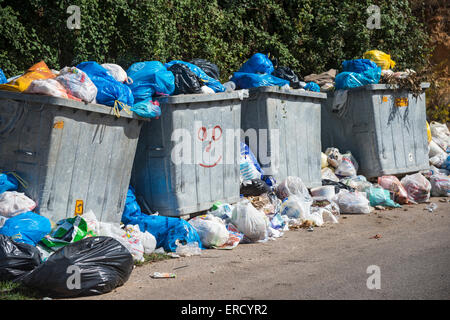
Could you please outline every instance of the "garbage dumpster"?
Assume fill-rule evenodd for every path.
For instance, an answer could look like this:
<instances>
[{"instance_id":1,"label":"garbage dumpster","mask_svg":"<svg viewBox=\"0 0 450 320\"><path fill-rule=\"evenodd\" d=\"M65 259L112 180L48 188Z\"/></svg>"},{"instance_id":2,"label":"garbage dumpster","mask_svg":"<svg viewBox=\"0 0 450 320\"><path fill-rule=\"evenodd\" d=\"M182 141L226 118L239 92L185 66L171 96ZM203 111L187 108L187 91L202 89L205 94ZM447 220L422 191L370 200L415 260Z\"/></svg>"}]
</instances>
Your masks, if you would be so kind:
<instances>
[{"instance_id":1,"label":"garbage dumpster","mask_svg":"<svg viewBox=\"0 0 450 320\"><path fill-rule=\"evenodd\" d=\"M229 93L176 95L159 99L162 112L161 118L145 124L142 129L133 169L132 180L138 202L146 209L157 211L162 215L169 216L186 217L190 214L209 209L217 201L236 203L239 199L240 175L239 166L240 144L240 116L241 104L245 91L236 91Z\"/></svg>"},{"instance_id":2,"label":"garbage dumpster","mask_svg":"<svg viewBox=\"0 0 450 320\"><path fill-rule=\"evenodd\" d=\"M322 111L322 149L324 150L328 147L337 147L341 152L350 151L359 163L359 169L358 173L370 178L386 175L402 174L424 170L429 167L426 121L426 114L425 93L423 92L416 98L407 90L385 84L374 84L348 90L346 102L340 103L341 107L333 112L333 102L336 92L329 94ZM429 87L429 83L422 83L421 88L425 89Z\"/></svg>"},{"instance_id":3,"label":"garbage dumpster","mask_svg":"<svg viewBox=\"0 0 450 320\"><path fill-rule=\"evenodd\" d=\"M38 204L37 212L55 221L79 214L91 209L101 221L120 222L127 194L135 152L143 119L122 112L120 119L115 116L111 107L95 104L89 104L67 99L29 94L0 91L0 171L5 172L11 171L15 172L28 183L28 187L18 190L24 192Z\"/></svg>"},{"instance_id":4,"label":"garbage dumpster","mask_svg":"<svg viewBox=\"0 0 450 320\"><path fill-rule=\"evenodd\" d=\"M321 186L321 143L320 132L321 102L326 100L326 94L322 93L293 89L287 90L276 87L260 87L249 89L249 98L244 100L242 106L242 129L244 130L242 139L247 143L257 158L265 174L272 175L280 182L288 176L299 176L308 188Z\"/></svg>"}]
</instances>

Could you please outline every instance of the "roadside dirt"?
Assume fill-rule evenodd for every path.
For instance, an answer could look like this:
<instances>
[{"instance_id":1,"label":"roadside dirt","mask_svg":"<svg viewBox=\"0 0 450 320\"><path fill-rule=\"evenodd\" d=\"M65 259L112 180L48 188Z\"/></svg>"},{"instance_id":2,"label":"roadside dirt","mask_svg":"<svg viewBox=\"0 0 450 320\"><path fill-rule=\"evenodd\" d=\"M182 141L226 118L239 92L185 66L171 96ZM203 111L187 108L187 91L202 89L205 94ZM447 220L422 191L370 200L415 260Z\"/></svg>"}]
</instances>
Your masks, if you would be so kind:
<instances>
[{"instance_id":1,"label":"roadside dirt","mask_svg":"<svg viewBox=\"0 0 450 320\"><path fill-rule=\"evenodd\" d=\"M282 238L264 243L242 244L232 250L204 250L200 256L176 258L136 267L127 283L108 294L83 298L92 300L125 299L177 300L182 299L204 300L215 299L344 299L450 299L450 202L442 203L438 197L430 200L439 206L433 213L424 209L426 204L408 205L392 210L378 211L365 215L342 215L338 224L316 227L312 233L304 229L287 231ZM380 266L381 276L381 289L369 290L366 284L368 276L367 269L370 265ZM152 272L172 272L178 274L176 279L151 279Z\"/></svg>"}]
</instances>

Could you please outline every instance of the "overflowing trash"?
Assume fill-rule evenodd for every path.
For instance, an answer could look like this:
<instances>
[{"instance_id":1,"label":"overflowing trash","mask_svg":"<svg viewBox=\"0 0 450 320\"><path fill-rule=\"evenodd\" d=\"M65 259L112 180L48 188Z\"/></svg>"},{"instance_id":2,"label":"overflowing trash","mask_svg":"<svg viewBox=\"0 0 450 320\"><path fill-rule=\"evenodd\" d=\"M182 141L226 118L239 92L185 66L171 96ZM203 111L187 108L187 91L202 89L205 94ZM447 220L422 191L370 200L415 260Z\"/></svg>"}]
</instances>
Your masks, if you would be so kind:
<instances>
[{"instance_id":1,"label":"overflowing trash","mask_svg":"<svg viewBox=\"0 0 450 320\"><path fill-rule=\"evenodd\" d=\"M429 159L430 169L402 176L385 175L369 180L359 172L360 163L351 152L333 147L326 148L320 157L321 185L308 189L300 177L289 176L280 182L265 173L249 146L241 141L238 162L240 200L235 203L216 202L208 209L189 219L177 217L162 216L146 207L142 210L132 186L127 191L125 204L120 223L102 222L92 210L54 222L37 213L38 204L19 188L25 183L16 173L0 172L0 281L18 281L51 297L73 297L106 293L125 283L131 274L134 263L145 261L145 257L153 253L165 253L177 258L201 255L204 249L231 250L244 243L264 242L282 237L285 231L302 228L311 232L330 224L340 223L344 214L370 214L375 209L398 208L406 204L429 203L431 197L450 197L450 132L446 124L431 122L428 131ZM88 61L58 70L52 70L42 61L32 66L23 74L7 80L0 68L0 90L4 90L57 97L112 107L118 118L121 110L145 118L161 118L160 97L184 94L212 94L265 86L277 86L287 89L305 90L317 92L335 89L333 110L339 114L346 108L347 90L369 84L375 84L390 77L401 79L414 76L415 70L394 72L395 63L388 54L377 50L364 52L363 58L343 61L341 73L334 69L303 77L287 66L279 66L265 54L256 53L243 63L228 81L221 84L219 66L199 57L190 61L174 60L164 63L157 61L134 62L126 71L118 64ZM71 276L69 269L81 272L80 285L69 289L67 284ZM151 278L175 278L176 274L155 272ZM438 207L432 202L424 210L435 211Z\"/></svg>"}]
</instances>

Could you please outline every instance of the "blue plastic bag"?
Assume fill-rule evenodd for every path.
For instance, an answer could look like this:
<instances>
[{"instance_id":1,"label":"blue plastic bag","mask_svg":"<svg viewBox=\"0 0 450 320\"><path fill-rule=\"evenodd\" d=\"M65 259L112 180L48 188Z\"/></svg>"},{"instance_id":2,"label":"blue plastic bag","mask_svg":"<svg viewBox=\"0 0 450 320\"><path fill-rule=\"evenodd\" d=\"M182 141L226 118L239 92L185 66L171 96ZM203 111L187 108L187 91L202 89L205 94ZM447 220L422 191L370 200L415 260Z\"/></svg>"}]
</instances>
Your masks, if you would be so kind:
<instances>
[{"instance_id":1,"label":"blue plastic bag","mask_svg":"<svg viewBox=\"0 0 450 320\"><path fill-rule=\"evenodd\" d=\"M305 85L304 89L309 91L320 92L320 88L318 84L314 82L309 82Z\"/></svg>"},{"instance_id":2,"label":"blue plastic bag","mask_svg":"<svg viewBox=\"0 0 450 320\"><path fill-rule=\"evenodd\" d=\"M288 85L291 83L287 80L282 79L276 77L269 74L263 74L247 73L235 72L233 76L230 81L234 82L238 88L243 89L247 89L256 87L271 86L281 86Z\"/></svg>"},{"instance_id":3,"label":"blue plastic bag","mask_svg":"<svg viewBox=\"0 0 450 320\"><path fill-rule=\"evenodd\" d=\"M251 73L270 74L274 71L274 67L272 62L267 56L267 55L260 53L256 53L248 60L247 60L237 72L244 73Z\"/></svg>"},{"instance_id":4,"label":"blue plastic bag","mask_svg":"<svg viewBox=\"0 0 450 320\"><path fill-rule=\"evenodd\" d=\"M48 218L39 215L35 213L30 211L15 216L8 219L0 230L0 234L11 237L13 241L18 242L26 243L31 245L36 246L39 241L45 236L51 232L51 224Z\"/></svg>"},{"instance_id":5,"label":"blue plastic bag","mask_svg":"<svg viewBox=\"0 0 450 320\"><path fill-rule=\"evenodd\" d=\"M132 92L136 102L138 102L151 99L153 95L170 95L175 91L174 75L169 71L166 68L160 61L145 61L143 62L134 63L127 71L127 75L132 81L132 83L128 85Z\"/></svg>"},{"instance_id":6,"label":"blue plastic bag","mask_svg":"<svg viewBox=\"0 0 450 320\"><path fill-rule=\"evenodd\" d=\"M0 194L6 191L17 191L19 182L18 181L13 175L7 174L1 174L0 172Z\"/></svg>"},{"instance_id":7,"label":"blue plastic bag","mask_svg":"<svg viewBox=\"0 0 450 320\"><path fill-rule=\"evenodd\" d=\"M117 101L128 106L133 106L134 102L133 94L128 86L115 80L107 70L96 62L91 61L79 63L76 67L86 73L98 89L96 99L98 103L114 107ZM119 104L119 110L123 109L122 108L121 104Z\"/></svg>"},{"instance_id":8,"label":"blue plastic bag","mask_svg":"<svg viewBox=\"0 0 450 320\"><path fill-rule=\"evenodd\" d=\"M174 60L165 64L165 67L168 68L173 65L179 63L187 65L191 71L195 73L203 82L204 84L214 90L214 92L224 92L226 89L219 81L213 78L208 76L201 68L193 64L186 62L178 60Z\"/></svg>"},{"instance_id":9,"label":"blue plastic bag","mask_svg":"<svg viewBox=\"0 0 450 320\"><path fill-rule=\"evenodd\" d=\"M203 249L200 238L196 230L185 220L178 218L153 215L149 215L142 213L134 194L134 189L130 186L127 195L125 207L122 217L122 222L126 225L130 224L135 225L139 225L139 229L143 232L147 231L153 235L157 242L156 248L163 247L166 252L175 252L177 247L176 243L177 239L182 244L197 242L199 247Z\"/></svg>"},{"instance_id":10,"label":"blue plastic bag","mask_svg":"<svg viewBox=\"0 0 450 320\"><path fill-rule=\"evenodd\" d=\"M370 84L375 84L379 82L381 75L381 67L371 69L367 70L362 73L348 72L342 72L337 75L335 79L335 86L336 90L354 88Z\"/></svg>"},{"instance_id":11,"label":"blue plastic bag","mask_svg":"<svg viewBox=\"0 0 450 320\"><path fill-rule=\"evenodd\" d=\"M241 142L241 149L240 147L241 156L248 156L251 161L257 170L263 175L264 175L264 173L258 162L256 158L248 146L248 145L243 142Z\"/></svg>"},{"instance_id":12,"label":"blue plastic bag","mask_svg":"<svg viewBox=\"0 0 450 320\"><path fill-rule=\"evenodd\" d=\"M342 63L343 71L344 72L352 72L361 73L367 70L376 68L378 67L376 63L368 59L356 59L352 60L347 60Z\"/></svg>"},{"instance_id":13,"label":"blue plastic bag","mask_svg":"<svg viewBox=\"0 0 450 320\"><path fill-rule=\"evenodd\" d=\"M161 116L161 110L158 102L156 101L149 100L145 100L134 104L134 105L130 110L134 112L138 115L142 117L149 118L156 118Z\"/></svg>"},{"instance_id":14,"label":"blue plastic bag","mask_svg":"<svg viewBox=\"0 0 450 320\"><path fill-rule=\"evenodd\" d=\"M3 72L1 68L0 69L0 84L2 84L7 83L7 79Z\"/></svg>"}]
</instances>

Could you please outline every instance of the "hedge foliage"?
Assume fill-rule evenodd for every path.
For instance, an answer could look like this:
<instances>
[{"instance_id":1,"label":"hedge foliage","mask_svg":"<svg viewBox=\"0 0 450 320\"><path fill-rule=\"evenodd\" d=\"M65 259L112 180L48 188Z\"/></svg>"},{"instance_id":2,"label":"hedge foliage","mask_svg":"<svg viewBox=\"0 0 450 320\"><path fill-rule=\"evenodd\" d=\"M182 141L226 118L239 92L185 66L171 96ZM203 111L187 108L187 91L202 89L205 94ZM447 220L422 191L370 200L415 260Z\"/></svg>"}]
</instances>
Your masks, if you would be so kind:
<instances>
[{"instance_id":1,"label":"hedge foliage","mask_svg":"<svg viewBox=\"0 0 450 320\"><path fill-rule=\"evenodd\" d=\"M57 69L86 60L117 63L126 68L135 61L156 60L166 62L175 59L189 60L193 58L204 58L216 63L221 68L221 80L225 81L247 59L255 52L265 52L277 57L280 65L288 65L302 76L340 67L341 62L346 59L360 58L366 50L377 49L390 53L398 68L421 68L430 50L427 44L428 39L424 28L412 14L408 0L222 0L64 0L48 1L44 0L12 1L0 0L0 66L8 77L16 75L42 59L52 68ZM81 30L71 30L67 28L66 22L70 15L66 10L71 5L78 5L81 10ZM369 14L366 10L373 3L381 8L381 29L368 29L366 25Z\"/></svg>"}]
</instances>

